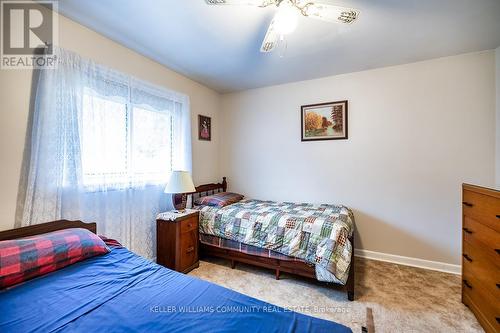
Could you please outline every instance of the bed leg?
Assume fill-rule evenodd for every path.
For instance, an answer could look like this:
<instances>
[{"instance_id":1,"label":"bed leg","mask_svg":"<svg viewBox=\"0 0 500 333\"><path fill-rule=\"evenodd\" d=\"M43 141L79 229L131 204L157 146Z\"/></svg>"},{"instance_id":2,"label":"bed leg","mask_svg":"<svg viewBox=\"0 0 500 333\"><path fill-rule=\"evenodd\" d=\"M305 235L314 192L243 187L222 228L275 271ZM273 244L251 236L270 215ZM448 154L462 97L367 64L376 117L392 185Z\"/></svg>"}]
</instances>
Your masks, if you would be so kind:
<instances>
[{"instance_id":1,"label":"bed leg","mask_svg":"<svg viewBox=\"0 0 500 333\"><path fill-rule=\"evenodd\" d=\"M280 279L280 271L278 267L275 272L275 279L278 280Z\"/></svg>"},{"instance_id":2,"label":"bed leg","mask_svg":"<svg viewBox=\"0 0 500 333\"><path fill-rule=\"evenodd\" d=\"M373 317L373 313L371 308L367 308L366 317L366 327L363 327L363 332L371 333L375 333L375 329Z\"/></svg>"},{"instance_id":3,"label":"bed leg","mask_svg":"<svg viewBox=\"0 0 500 333\"><path fill-rule=\"evenodd\" d=\"M347 297L349 301L354 301L354 292L352 291L347 291Z\"/></svg>"},{"instance_id":4,"label":"bed leg","mask_svg":"<svg viewBox=\"0 0 500 333\"><path fill-rule=\"evenodd\" d=\"M233 270L236 266L236 262L233 260L231 260L231 267Z\"/></svg>"},{"instance_id":5,"label":"bed leg","mask_svg":"<svg viewBox=\"0 0 500 333\"><path fill-rule=\"evenodd\" d=\"M351 259L348 278L346 285L347 297L349 301L354 301L354 297L355 281L354 276L355 278L354 270L355 272L355 266L354 245L354 233L349 239L351 243L352 247Z\"/></svg>"}]
</instances>

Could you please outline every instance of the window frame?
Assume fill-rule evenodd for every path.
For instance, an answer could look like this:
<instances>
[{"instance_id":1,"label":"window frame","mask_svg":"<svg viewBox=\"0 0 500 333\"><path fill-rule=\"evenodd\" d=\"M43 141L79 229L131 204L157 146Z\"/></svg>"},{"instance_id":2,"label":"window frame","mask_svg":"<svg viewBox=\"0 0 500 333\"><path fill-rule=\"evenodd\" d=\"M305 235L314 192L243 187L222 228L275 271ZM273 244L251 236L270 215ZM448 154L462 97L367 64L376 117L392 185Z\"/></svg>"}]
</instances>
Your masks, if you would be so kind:
<instances>
[{"instance_id":1,"label":"window frame","mask_svg":"<svg viewBox=\"0 0 500 333\"><path fill-rule=\"evenodd\" d=\"M123 105L125 110L125 127L126 135L124 139L125 150L124 154L125 172L86 172L83 168L85 155L83 145L81 154L82 164L82 186L88 192L97 192L103 189L108 190L114 190L129 189L146 186L157 186L166 184L169 175L173 169L174 151L174 142L173 133L174 117L173 110L167 109L159 110L148 104L143 104L133 103L131 96L132 90L132 86L127 83L127 96L120 96L124 101L118 101L111 95L102 94L91 87L84 87L83 98L88 94L92 98L100 98L107 101L111 101L119 103ZM146 111L159 113L163 116L167 117L170 134L169 139L169 165L166 165L164 178L159 172L136 172L134 169L134 159L137 158L134 153L134 108L140 109ZM89 181L88 180L108 177L107 176L118 180L109 182ZM157 98L161 98L169 103L169 99L155 94L153 95ZM82 140L86 134L82 127ZM82 114L86 111L82 102ZM133 88L141 90L139 86ZM144 92L152 94L145 89ZM142 174L144 177L137 177Z\"/></svg>"}]
</instances>

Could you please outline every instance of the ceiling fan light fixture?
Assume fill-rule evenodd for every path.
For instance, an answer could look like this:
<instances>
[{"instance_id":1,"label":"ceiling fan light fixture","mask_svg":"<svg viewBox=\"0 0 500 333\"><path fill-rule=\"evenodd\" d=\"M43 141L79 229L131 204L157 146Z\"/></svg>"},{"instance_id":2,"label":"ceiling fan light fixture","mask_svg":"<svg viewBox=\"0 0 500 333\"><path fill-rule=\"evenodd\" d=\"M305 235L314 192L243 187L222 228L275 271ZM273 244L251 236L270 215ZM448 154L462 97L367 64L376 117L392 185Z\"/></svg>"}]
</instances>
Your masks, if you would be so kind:
<instances>
[{"instance_id":1,"label":"ceiling fan light fixture","mask_svg":"<svg viewBox=\"0 0 500 333\"><path fill-rule=\"evenodd\" d=\"M350 10L341 12L338 18L339 20L340 21L344 23L349 24L353 22L357 19L359 15L359 11L354 10Z\"/></svg>"},{"instance_id":2,"label":"ceiling fan light fixture","mask_svg":"<svg viewBox=\"0 0 500 333\"><path fill-rule=\"evenodd\" d=\"M261 53L268 53L276 49L277 46L281 46L283 50L286 50L286 42L285 37L297 28L299 16L303 17L316 19L332 23L351 24L358 20L360 12L356 9L337 6L331 4L325 3L325 0L204 0L209 5L251 5L261 7L261 8L270 6L277 7L277 11L270 23L260 49Z\"/></svg>"},{"instance_id":3,"label":"ceiling fan light fixture","mask_svg":"<svg viewBox=\"0 0 500 333\"><path fill-rule=\"evenodd\" d=\"M310 3L303 7L303 12L306 16L320 19L328 21L335 20L339 23L350 24L357 20L359 16L359 11L354 9L323 5L325 4L318 4Z\"/></svg>"},{"instance_id":4,"label":"ceiling fan light fixture","mask_svg":"<svg viewBox=\"0 0 500 333\"><path fill-rule=\"evenodd\" d=\"M298 17L300 13L289 1L284 1L278 6L278 11L274 18L274 28L278 34L283 35L289 34L293 32L296 28L298 23Z\"/></svg>"}]
</instances>

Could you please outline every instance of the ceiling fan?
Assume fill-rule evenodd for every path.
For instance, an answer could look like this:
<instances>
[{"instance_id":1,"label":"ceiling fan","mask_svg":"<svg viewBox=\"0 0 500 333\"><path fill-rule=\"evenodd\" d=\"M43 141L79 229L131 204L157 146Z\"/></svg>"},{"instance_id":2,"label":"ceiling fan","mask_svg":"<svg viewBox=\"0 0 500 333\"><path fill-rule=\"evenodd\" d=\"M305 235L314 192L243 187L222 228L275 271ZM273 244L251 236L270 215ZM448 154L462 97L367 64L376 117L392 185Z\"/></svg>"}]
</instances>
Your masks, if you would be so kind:
<instances>
[{"instance_id":1,"label":"ceiling fan","mask_svg":"<svg viewBox=\"0 0 500 333\"><path fill-rule=\"evenodd\" d=\"M336 6L329 4L324 0L205 0L208 5L249 5L261 7L276 6L278 10L270 24L262 44L260 51L264 53L270 52L277 46L279 42L284 40L284 36L294 31L297 26L298 17L301 15L330 22L345 24L350 24L359 18L359 11L355 9Z\"/></svg>"}]
</instances>

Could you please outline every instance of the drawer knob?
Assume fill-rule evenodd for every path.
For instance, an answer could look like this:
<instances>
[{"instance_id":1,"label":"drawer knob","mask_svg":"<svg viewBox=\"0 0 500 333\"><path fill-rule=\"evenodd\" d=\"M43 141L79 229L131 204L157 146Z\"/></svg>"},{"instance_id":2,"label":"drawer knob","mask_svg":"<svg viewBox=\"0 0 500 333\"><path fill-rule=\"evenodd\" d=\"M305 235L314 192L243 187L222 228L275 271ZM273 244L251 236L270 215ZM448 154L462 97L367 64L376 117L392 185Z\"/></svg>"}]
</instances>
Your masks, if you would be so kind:
<instances>
[{"instance_id":1,"label":"drawer knob","mask_svg":"<svg viewBox=\"0 0 500 333\"><path fill-rule=\"evenodd\" d=\"M468 207L472 207L474 205L472 203L466 202L465 201L461 203L464 203L462 204Z\"/></svg>"},{"instance_id":2,"label":"drawer knob","mask_svg":"<svg viewBox=\"0 0 500 333\"><path fill-rule=\"evenodd\" d=\"M463 256L467 261L472 262L473 261L472 258L470 258L467 254L463 254Z\"/></svg>"},{"instance_id":3,"label":"drawer knob","mask_svg":"<svg viewBox=\"0 0 500 333\"><path fill-rule=\"evenodd\" d=\"M496 218L500 219L500 214L499 214L495 216L497 217Z\"/></svg>"},{"instance_id":4,"label":"drawer knob","mask_svg":"<svg viewBox=\"0 0 500 333\"><path fill-rule=\"evenodd\" d=\"M500 290L500 283L498 283L496 284L497 288L499 288Z\"/></svg>"},{"instance_id":5,"label":"drawer knob","mask_svg":"<svg viewBox=\"0 0 500 333\"><path fill-rule=\"evenodd\" d=\"M495 249L495 251L498 252L496 253L500 255L500 249Z\"/></svg>"},{"instance_id":6,"label":"drawer knob","mask_svg":"<svg viewBox=\"0 0 500 333\"><path fill-rule=\"evenodd\" d=\"M464 226L463 231L469 234L472 234L474 232L469 229L465 227Z\"/></svg>"},{"instance_id":7,"label":"drawer knob","mask_svg":"<svg viewBox=\"0 0 500 333\"><path fill-rule=\"evenodd\" d=\"M496 321L500 324L500 317L496 317Z\"/></svg>"},{"instance_id":8,"label":"drawer knob","mask_svg":"<svg viewBox=\"0 0 500 333\"><path fill-rule=\"evenodd\" d=\"M194 251L194 247L192 246L188 248L187 247L186 253L189 253Z\"/></svg>"},{"instance_id":9,"label":"drawer knob","mask_svg":"<svg viewBox=\"0 0 500 333\"><path fill-rule=\"evenodd\" d=\"M470 285L470 283L466 280L464 279L463 281L464 285L470 289L472 289L472 285Z\"/></svg>"}]
</instances>

